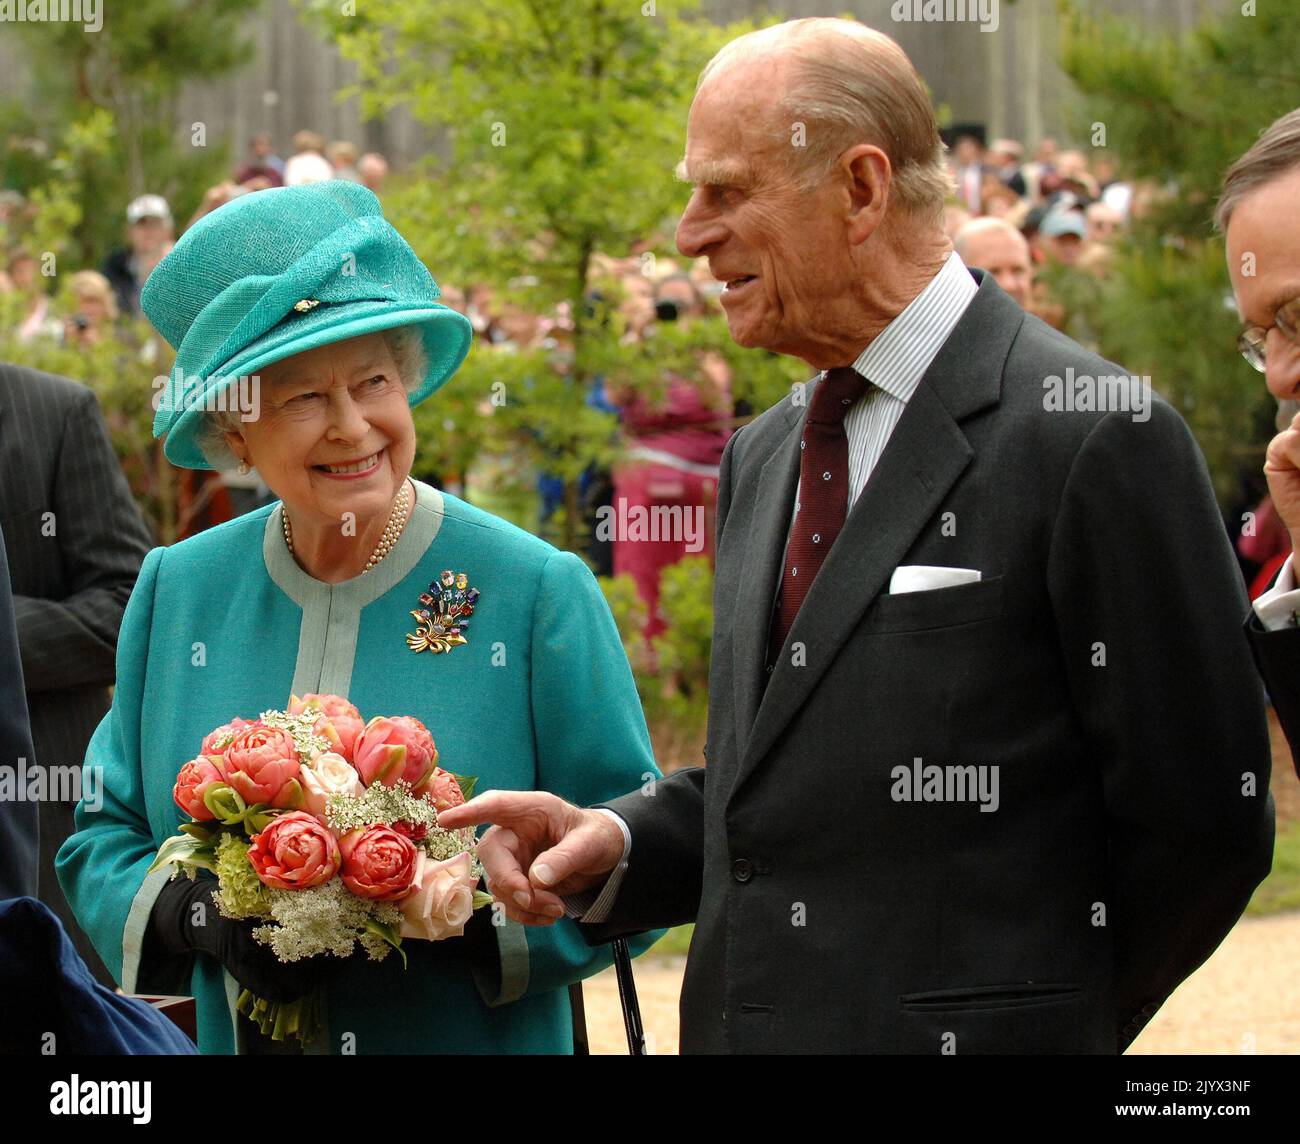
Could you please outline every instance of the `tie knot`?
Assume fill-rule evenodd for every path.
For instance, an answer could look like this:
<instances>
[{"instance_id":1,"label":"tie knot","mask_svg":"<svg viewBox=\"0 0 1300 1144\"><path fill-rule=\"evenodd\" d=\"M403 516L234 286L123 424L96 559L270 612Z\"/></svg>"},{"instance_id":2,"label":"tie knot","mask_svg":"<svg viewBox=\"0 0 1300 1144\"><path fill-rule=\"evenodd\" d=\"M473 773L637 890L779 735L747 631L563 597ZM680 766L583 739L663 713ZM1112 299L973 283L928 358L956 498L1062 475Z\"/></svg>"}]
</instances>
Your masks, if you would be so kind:
<instances>
[{"instance_id":1,"label":"tie knot","mask_svg":"<svg viewBox=\"0 0 1300 1144\"><path fill-rule=\"evenodd\" d=\"M809 421L842 423L848 410L863 394L869 386L868 380L851 367L838 367L827 372L816 388L808 415Z\"/></svg>"}]
</instances>

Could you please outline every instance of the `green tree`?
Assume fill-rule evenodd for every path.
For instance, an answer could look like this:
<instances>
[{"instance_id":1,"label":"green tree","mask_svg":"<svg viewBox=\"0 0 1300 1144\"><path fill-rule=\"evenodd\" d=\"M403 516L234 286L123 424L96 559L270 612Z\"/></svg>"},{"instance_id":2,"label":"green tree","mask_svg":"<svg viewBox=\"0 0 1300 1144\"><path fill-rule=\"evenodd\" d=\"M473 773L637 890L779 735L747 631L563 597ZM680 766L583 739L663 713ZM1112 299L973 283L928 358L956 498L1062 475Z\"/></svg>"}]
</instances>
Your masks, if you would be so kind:
<instances>
[{"instance_id":1,"label":"green tree","mask_svg":"<svg viewBox=\"0 0 1300 1144\"><path fill-rule=\"evenodd\" d=\"M12 141L3 156L2 185L25 192L62 177L56 162L42 162L43 148L34 141L60 135L69 123L86 122L97 109L110 112L116 131L81 188L81 216L70 248L79 265L94 265L121 240L125 205L133 197L148 190L168 197L178 221L190 217L208 186L219 180L229 163L224 140L206 139L201 147L190 139L190 125L184 125L186 145L177 146L177 100L183 83L216 78L249 61L252 45L246 33L246 17L265 0L131 0L103 5L103 28L90 34L77 22L6 23L6 33L21 37L28 62L29 93L3 109ZM16 146L12 137L18 131L27 142Z\"/></svg>"},{"instance_id":2,"label":"green tree","mask_svg":"<svg viewBox=\"0 0 1300 1144\"><path fill-rule=\"evenodd\" d=\"M1079 306L1104 355L1152 378L1152 386L1184 414L1205 453L1222 499L1236 491L1242 469L1259 471L1273 407L1259 378L1234 351L1239 321L1233 306L1221 239L1213 232L1213 210L1225 170L1276 117L1300 104L1300 79L1294 65L1300 50L1300 25L1291 6L1259 3L1251 14L1231 3L1184 35L1152 31L1120 17L1087 11L1077 0L1063 0L1061 65L1082 95L1077 133L1116 154L1127 176L1146 182L1150 192L1100 289L1084 289L1063 301Z\"/></svg>"},{"instance_id":3,"label":"green tree","mask_svg":"<svg viewBox=\"0 0 1300 1144\"><path fill-rule=\"evenodd\" d=\"M606 286L603 306L588 303L597 254L626 257L647 239L665 256L673 221L685 204L686 188L671 175L684 150L686 116L698 71L720 45L750 26L720 27L697 17L698 0L666 4L578 0L558 6L533 0L499 0L483 7L450 0L358 5L354 14L327 0L299 0L359 66L360 83L344 96L359 96L364 114L381 117L400 105L438 132L442 143L416 178L387 198L384 207L439 279L459 285L480 284L536 313L568 312L575 328L561 352L511 361L483 346L475 347L440 409L430 414L421 450L431 457L471 460L478 450L523 451L542 469L564 478L567 491L559 543L570 549L578 545L577 477L592 464L608 464L615 448L615 421L587 404L589 386L599 376L650 389L663 385L665 360L624 347L616 291ZM707 344L725 342L743 395L761 407L778 398L801 368L760 353L736 349L719 320L690 327L700 344L684 356L688 380L699 373L691 362Z\"/></svg>"}]
</instances>

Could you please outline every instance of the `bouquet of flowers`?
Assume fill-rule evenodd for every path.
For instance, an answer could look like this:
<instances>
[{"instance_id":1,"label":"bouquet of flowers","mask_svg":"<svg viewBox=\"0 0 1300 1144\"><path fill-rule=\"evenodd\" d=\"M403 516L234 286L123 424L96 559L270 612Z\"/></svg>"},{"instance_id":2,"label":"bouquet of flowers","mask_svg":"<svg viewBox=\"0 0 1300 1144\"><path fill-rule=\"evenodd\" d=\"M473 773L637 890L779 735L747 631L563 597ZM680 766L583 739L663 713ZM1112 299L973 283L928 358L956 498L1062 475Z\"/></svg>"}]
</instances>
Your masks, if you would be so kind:
<instances>
[{"instance_id":1,"label":"bouquet of flowers","mask_svg":"<svg viewBox=\"0 0 1300 1144\"><path fill-rule=\"evenodd\" d=\"M472 796L475 779L440 769L434 739L421 721L409 716L378 716L366 722L347 699L324 693L291 698L287 711L268 710L252 721L236 718L206 735L198 755L181 767L173 790L176 803L192 819L162 845L151 870L170 864L193 880L199 867L215 873L219 886L213 897L224 917L259 921L252 934L285 963L328 953L347 958L358 946L377 961L396 950L405 965L402 938L437 940L461 935L474 910L491 902L492 896L475 889L483 872L475 857L473 828L447 831L437 825L437 813ZM310 996L289 1003L271 1003L244 990L236 1006L275 1039L311 1037L319 1018Z\"/></svg>"}]
</instances>

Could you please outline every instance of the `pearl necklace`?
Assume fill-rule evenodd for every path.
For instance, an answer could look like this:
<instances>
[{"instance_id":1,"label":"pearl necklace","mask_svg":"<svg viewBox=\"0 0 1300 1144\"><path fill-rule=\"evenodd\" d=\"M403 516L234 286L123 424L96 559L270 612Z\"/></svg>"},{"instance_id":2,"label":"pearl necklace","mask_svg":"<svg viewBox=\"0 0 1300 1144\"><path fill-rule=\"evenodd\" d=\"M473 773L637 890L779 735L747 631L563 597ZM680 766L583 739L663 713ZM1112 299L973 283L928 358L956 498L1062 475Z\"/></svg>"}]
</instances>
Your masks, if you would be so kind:
<instances>
[{"instance_id":1,"label":"pearl necklace","mask_svg":"<svg viewBox=\"0 0 1300 1144\"><path fill-rule=\"evenodd\" d=\"M410 500L408 484L404 481L394 503L394 507L379 541L362 571L362 575L368 572L387 556L399 538L409 517ZM294 554L291 523L282 505L282 518L284 538L290 555Z\"/></svg>"}]
</instances>

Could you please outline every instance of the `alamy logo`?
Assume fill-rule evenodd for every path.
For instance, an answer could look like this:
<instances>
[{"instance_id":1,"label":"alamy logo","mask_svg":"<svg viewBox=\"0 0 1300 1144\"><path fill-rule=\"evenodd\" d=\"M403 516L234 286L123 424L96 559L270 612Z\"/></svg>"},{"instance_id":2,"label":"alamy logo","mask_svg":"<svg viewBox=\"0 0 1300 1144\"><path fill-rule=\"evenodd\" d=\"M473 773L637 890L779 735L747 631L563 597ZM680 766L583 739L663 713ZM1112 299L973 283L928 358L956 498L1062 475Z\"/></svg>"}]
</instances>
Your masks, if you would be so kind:
<instances>
[{"instance_id":1,"label":"alamy logo","mask_svg":"<svg viewBox=\"0 0 1300 1144\"><path fill-rule=\"evenodd\" d=\"M152 407L156 413L164 404L169 411L199 409L205 412L226 412L239 413L243 422L257 421L260 411L260 374L233 376L215 375L205 378L187 373L178 365L171 375L158 375L153 380Z\"/></svg>"},{"instance_id":2,"label":"alamy logo","mask_svg":"<svg viewBox=\"0 0 1300 1144\"><path fill-rule=\"evenodd\" d=\"M1131 412L1133 422L1147 422L1151 415L1151 383L1149 375L1097 375L1076 374L1072 367L1067 367L1064 377L1052 374L1044 379L1043 409L1048 412Z\"/></svg>"},{"instance_id":3,"label":"alamy logo","mask_svg":"<svg viewBox=\"0 0 1300 1144\"><path fill-rule=\"evenodd\" d=\"M995 812L1000 804L999 787L999 767L995 765L924 765L922 757L916 757L910 767L903 764L894 767L890 775L894 781L890 792L894 802L979 802L981 812Z\"/></svg>"},{"instance_id":4,"label":"alamy logo","mask_svg":"<svg viewBox=\"0 0 1300 1144\"><path fill-rule=\"evenodd\" d=\"M29 765L25 757L19 757L16 766L0 766L0 802L79 802L88 812L98 812L103 806L103 775L101 766L59 766L47 767L37 764Z\"/></svg>"},{"instance_id":5,"label":"alamy logo","mask_svg":"<svg viewBox=\"0 0 1300 1144\"><path fill-rule=\"evenodd\" d=\"M56 1081L51 1084L50 1112L54 1115L130 1115L134 1124L148 1124L151 1119L151 1081L104 1081L82 1080L74 1072L68 1081Z\"/></svg>"},{"instance_id":6,"label":"alamy logo","mask_svg":"<svg viewBox=\"0 0 1300 1144\"><path fill-rule=\"evenodd\" d=\"M686 551L693 554L701 552L704 546L704 510L702 505L657 505L629 504L626 498L619 496L615 504L602 506L596 512L595 537L602 542L668 542L684 544Z\"/></svg>"},{"instance_id":7,"label":"alamy logo","mask_svg":"<svg viewBox=\"0 0 1300 1144\"><path fill-rule=\"evenodd\" d=\"M102 30L103 24L100 0L0 0L0 22L29 23L81 23L86 32L98 32Z\"/></svg>"},{"instance_id":8,"label":"alamy logo","mask_svg":"<svg viewBox=\"0 0 1300 1144\"><path fill-rule=\"evenodd\" d=\"M980 23L980 32L995 32L999 26L998 0L895 0L891 7L890 13L893 20L900 23L912 22L916 23L965 22Z\"/></svg>"}]
</instances>

